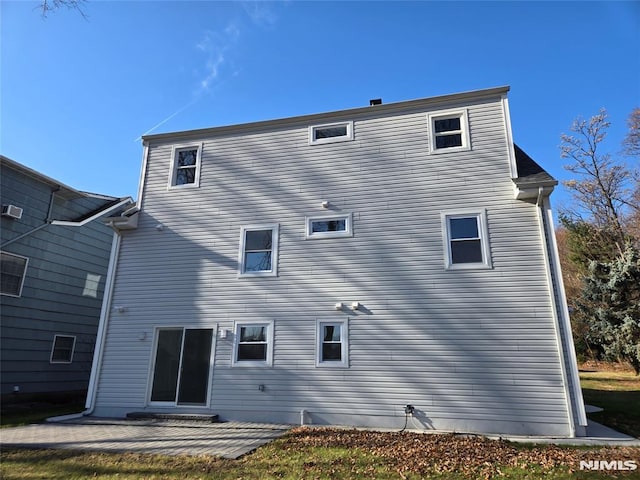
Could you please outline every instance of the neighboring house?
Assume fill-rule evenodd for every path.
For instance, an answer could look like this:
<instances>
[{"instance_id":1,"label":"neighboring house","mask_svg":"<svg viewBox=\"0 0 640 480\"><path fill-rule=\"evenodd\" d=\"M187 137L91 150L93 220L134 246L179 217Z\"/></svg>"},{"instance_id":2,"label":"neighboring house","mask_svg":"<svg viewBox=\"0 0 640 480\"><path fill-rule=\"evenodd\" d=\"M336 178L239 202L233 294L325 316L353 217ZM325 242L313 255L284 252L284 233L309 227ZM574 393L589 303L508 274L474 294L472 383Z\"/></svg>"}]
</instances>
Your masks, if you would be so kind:
<instances>
[{"instance_id":1,"label":"neighboring house","mask_svg":"<svg viewBox=\"0 0 640 480\"><path fill-rule=\"evenodd\" d=\"M130 198L117 198L78 191L1 155L0 167L2 215L0 232L1 268L0 310L1 348L0 353L1 392L5 401L26 396L70 394L87 390L93 353L113 235L112 229L101 221L101 217L120 210L133 203Z\"/></svg>"},{"instance_id":2,"label":"neighboring house","mask_svg":"<svg viewBox=\"0 0 640 480\"><path fill-rule=\"evenodd\" d=\"M477 91L367 107L232 126L145 136L137 229L131 229L132 217L118 220L125 228L118 238L118 258L110 274L86 408L95 415L120 417L133 412L217 414L228 420L345 425L402 428L410 410L409 427L464 432L572 436L585 434L586 421L553 231L549 195L557 182L513 143L507 99L508 86Z\"/></svg>"}]
</instances>

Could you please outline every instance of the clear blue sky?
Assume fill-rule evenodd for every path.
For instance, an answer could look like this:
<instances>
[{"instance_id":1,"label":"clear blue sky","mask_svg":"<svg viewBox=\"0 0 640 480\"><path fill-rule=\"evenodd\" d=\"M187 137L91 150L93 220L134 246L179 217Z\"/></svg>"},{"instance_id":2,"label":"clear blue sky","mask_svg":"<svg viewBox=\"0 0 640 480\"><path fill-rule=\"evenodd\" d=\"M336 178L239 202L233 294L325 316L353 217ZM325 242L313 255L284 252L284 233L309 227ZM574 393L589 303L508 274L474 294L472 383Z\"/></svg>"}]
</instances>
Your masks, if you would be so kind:
<instances>
[{"instance_id":1,"label":"clear blue sky","mask_svg":"<svg viewBox=\"0 0 640 480\"><path fill-rule=\"evenodd\" d=\"M62 9L42 19L37 2L0 0L1 26L1 82L0 153L78 189L119 196L136 196L142 153L140 135L209 127L366 106L369 99L381 97L385 103L505 85L511 85L509 97L515 141L560 181L568 177L559 154L559 138L577 116L589 117L605 106L612 122L608 146L615 153L626 131L626 117L640 102L640 2L278 2L170 2L166 1L116 2L89 0L84 7L87 20L74 11ZM567 201L561 190L554 194L556 204Z\"/></svg>"}]
</instances>

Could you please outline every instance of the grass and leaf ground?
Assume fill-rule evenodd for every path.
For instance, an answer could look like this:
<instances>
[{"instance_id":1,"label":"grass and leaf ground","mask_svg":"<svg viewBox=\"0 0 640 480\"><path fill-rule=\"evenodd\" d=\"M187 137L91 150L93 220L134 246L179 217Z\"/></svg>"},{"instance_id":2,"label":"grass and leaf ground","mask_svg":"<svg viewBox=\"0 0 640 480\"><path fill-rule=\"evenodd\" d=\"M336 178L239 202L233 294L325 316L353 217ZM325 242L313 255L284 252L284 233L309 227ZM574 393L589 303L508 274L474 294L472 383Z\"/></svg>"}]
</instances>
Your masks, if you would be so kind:
<instances>
[{"instance_id":1,"label":"grass and leaf ground","mask_svg":"<svg viewBox=\"0 0 640 480\"><path fill-rule=\"evenodd\" d=\"M640 466L640 447L564 447L552 445L524 445L472 436L326 429L296 428L283 437L238 460L230 460L212 457L164 456L136 454L99 453L57 450L3 449L0 467L0 478L8 480L100 478L105 479L310 479L477 479L488 478L535 479L580 479L640 478L640 471L580 471L580 460L626 461L633 460ZM604 413L590 414L590 418L620 429L636 437L640 436L640 378L633 376L633 372L582 366L581 377L587 403L605 408Z\"/></svg>"}]
</instances>

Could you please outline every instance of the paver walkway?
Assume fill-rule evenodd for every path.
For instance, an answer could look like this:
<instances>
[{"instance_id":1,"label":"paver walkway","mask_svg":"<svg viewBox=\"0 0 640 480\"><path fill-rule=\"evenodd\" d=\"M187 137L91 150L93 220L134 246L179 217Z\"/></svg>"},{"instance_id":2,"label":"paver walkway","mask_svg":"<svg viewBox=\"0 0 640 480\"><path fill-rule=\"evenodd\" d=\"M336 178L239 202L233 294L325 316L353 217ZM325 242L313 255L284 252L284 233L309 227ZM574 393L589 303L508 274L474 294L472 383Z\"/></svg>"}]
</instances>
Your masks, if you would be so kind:
<instances>
[{"instance_id":1,"label":"paver walkway","mask_svg":"<svg viewBox=\"0 0 640 480\"><path fill-rule=\"evenodd\" d=\"M0 443L4 446L10 446L26 448L49 448L97 451L148 453L174 455L209 455L235 459L285 434L291 427L290 425L229 422L225 423L202 423L146 420L140 421L87 418L77 418L59 422L0 429Z\"/></svg>"}]
</instances>

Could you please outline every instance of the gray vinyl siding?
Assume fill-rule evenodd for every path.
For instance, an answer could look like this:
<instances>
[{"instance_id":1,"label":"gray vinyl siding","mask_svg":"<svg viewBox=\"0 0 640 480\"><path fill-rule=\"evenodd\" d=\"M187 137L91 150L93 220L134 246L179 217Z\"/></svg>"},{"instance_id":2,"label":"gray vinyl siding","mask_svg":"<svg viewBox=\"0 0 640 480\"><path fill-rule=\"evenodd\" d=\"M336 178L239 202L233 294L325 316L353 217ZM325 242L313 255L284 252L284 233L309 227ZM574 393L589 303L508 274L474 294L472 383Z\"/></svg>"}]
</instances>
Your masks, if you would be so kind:
<instances>
[{"instance_id":1,"label":"gray vinyl siding","mask_svg":"<svg viewBox=\"0 0 640 480\"><path fill-rule=\"evenodd\" d=\"M393 111L337 115L335 120L354 120L354 141L308 146L308 122L258 126L195 139L176 136L175 145L203 144L200 188L167 189L172 143L166 139L150 140L139 228L123 234L112 304L126 306L124 312L111 311L97 396L96 414L118 415L148 407L146 397L155 328L165 326L204 326L231 331L227 338L216 338L209 409L227 419L298 422L304 409L306 422L403 427L405 404L413 404L423 428L489 432L568 434L567 413L536 207L513 199L502 102L498 97L467 103L472 150L429 155L428 107L421 104ZM441 212L486 209L493 269L445 271ZM279 223L278 277L238 278L238 254L241 226ZM234 321L272 321L275 327L272 368L231 367ZM349 369L316 368L316 321L349 318ZM332 202L329 211L353 213L353 237L305 240L305 216L329 213L319 205L324 199ZM363 311L334 311L335 302L361 302ZM449 103L440 109L463 107Z\"/></svg>"},{"instance_id":2,"label":"gray vinyl siding","mask_svg":"<svg viewBox=\"0 0 640 480\"><path fill-rule=\"evenodd\" d=\"M2 244L8 243L1 251L27 257L28 264L21 297L0 296L2 324L1 333L2 395L12 393L14 386L19 386L21 393L43 394L86 390L90 372L111 245L112 230L98 220L79 227L47 225L37 231L33 229L46 224L53 186L17 171L2 164L2 204L13 204L23 208L23 217L18 220L2 218ZM59 220L71 220L103 206L106 201L98 198L84 198L66 191L60 191L54 201L52 217ZM50 364L50 357L55 334L75 336L76 340L72 362L68 364ZM95 297L83 294L88 273L101 276ZM27 236L14 241L19 236L30 232Z\"/></svg>"}]
</instances>

